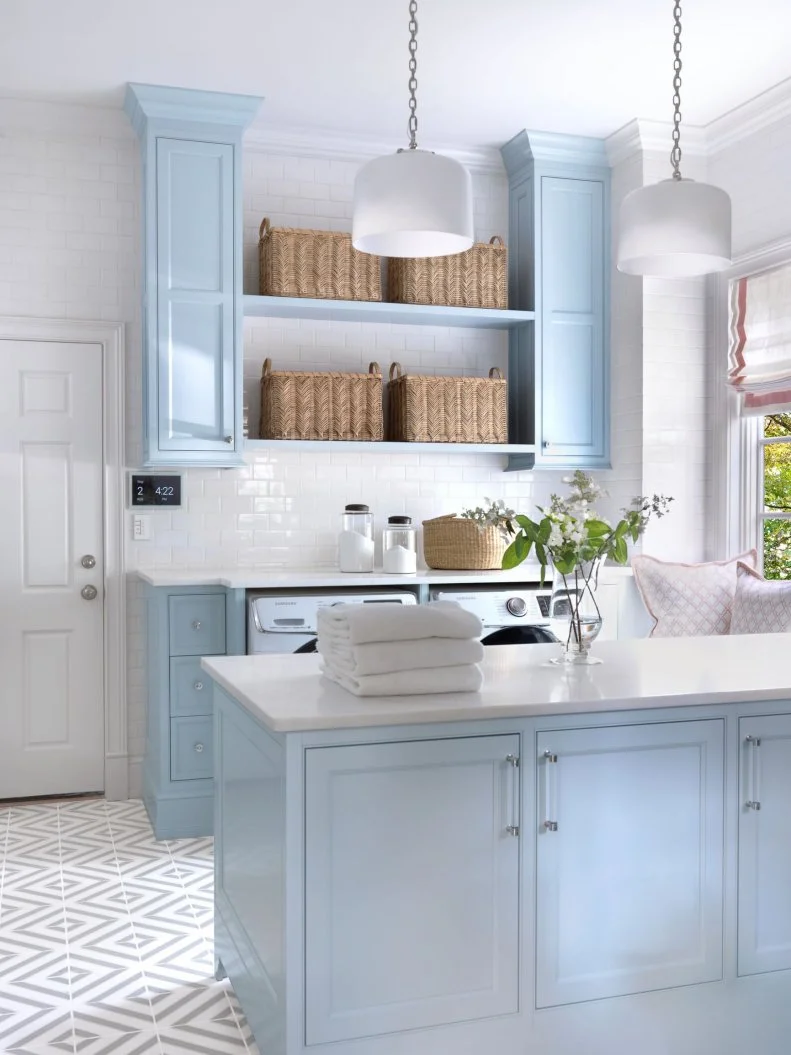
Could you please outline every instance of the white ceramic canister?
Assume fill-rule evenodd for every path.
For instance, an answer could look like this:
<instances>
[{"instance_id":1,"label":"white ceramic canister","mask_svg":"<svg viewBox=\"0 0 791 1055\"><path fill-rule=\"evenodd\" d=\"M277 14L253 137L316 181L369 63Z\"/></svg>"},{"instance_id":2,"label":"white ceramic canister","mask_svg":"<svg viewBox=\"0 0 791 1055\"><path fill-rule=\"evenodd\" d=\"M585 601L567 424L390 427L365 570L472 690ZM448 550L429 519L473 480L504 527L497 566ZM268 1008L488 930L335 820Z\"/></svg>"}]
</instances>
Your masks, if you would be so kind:
<instances>
[{"instance_id":1,"label":"white ceramic canister","mask_svg":"<svg viewBox=\"0 0 791 1055\"><path fill-rule=\"evenodd\" d=\"M374 567L374 519L367 505L359 504L348 504L342 516L342 528L339 538L339 568L341 572L356 573L372 572Z\"/></svg>"},{"instance_id":2,"label":"white ceramic canister","mask_svg":"<svg viewBox=\"0 0 791 1055\"><path fill-rule=\"evenodd\" d=\"M383 568L385 573L400 574L415 574L417 569L417 547L416 530L412 524L411 518L407 516L390 516L383 532L382 538L383 548Z\"/></svg>"}]
</instances>

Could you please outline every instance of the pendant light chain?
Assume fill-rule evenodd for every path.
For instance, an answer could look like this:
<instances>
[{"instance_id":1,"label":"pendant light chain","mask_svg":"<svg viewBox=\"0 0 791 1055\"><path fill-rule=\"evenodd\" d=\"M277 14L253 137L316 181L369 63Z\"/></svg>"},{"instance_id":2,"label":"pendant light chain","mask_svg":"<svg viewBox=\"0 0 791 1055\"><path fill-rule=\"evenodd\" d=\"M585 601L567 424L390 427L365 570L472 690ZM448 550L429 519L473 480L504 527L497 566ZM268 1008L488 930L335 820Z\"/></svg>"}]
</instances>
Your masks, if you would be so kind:
<instances>
[{"instance_id":1,"label":"pendant light chain","mask_svg":"<svg viewBox=\"0 0 791 1055\"><path fill-rule=\"evenodd\" d=\"M681 51L681 20L682 10L680 0L676 0L674 7L674 52L673 101L674 113L672 138L673 142L670 158L673 169L673 180L681 180L680 164L682 155L680 144L681 106L681 72L682 68Z\"/></svg>"},{"instance_id":2,"label":"pendant light chain","mask_svg":"<svg viewBox=\"0 0 791 1055\"><path fill-rule=\"evenodd\" d=\"M417 67L416 53L417 49L417 32L418 28L417 17L417 0L410 0L409 7L409 29L410 33L409 50L410 54L409 65L410 76L408 84L410 95L409 107L410 115L408 123L409 138L409 150L417 150L417 137L418 123L416 111L417 103L416 99L417 83L416 73Z\"/></svg>"}]
</instances>

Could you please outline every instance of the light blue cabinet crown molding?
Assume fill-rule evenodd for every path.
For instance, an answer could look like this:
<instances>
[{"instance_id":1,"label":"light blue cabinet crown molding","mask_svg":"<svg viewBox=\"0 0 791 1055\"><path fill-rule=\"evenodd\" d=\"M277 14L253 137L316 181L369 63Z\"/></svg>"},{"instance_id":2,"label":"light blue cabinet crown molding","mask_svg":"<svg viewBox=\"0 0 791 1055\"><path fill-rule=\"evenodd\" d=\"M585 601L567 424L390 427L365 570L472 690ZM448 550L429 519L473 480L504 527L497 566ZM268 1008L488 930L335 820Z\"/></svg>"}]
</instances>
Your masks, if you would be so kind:
<instances>
[{"instance_id":1,"label":"light blue cabinet crown molding","mask_svg":"<svg viewBox=\"0 0 791 1055\"><path fill-rule=\"evenodd\" d=\"M242 133L262 102L259 98L148 85L129 84L124 108L141 139L143 152L144 289L144 454L146 466L230 466L242 463L242 341L243 327L242 248Z\"/></svg>"},{"instance_id":2,"label":"light blue cabinet crown molding","mask_svg":"<svg viewBox=\"0 0 791 1055\"><path fill-rule=\"evenodd\" d=\"M606 468L610 467L609 286L610 252L610 173L603 141L593 138L523 131L501 148L509 182L509 300L514 307L535 311L536 324L509 331L510 437L518 442L535 443L535 468ZM518 454L510 459L509 469L531 468Z\"/></svg>"}]
</instances>

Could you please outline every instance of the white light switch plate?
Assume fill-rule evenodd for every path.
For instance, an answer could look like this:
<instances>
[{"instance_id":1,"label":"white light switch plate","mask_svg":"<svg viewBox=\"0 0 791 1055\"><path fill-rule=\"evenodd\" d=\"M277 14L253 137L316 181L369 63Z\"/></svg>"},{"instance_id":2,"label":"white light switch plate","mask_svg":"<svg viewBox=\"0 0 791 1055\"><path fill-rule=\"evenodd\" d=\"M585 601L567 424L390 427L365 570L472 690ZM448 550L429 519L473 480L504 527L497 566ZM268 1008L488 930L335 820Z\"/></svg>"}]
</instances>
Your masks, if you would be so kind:
<instances>
[{"instance_id":1,"label":"white light switch plate","mask_svg":"<svg viewBox=\"0 0 791 1055\"><path fill-rule=\"evenodd\" d=\"M143 515L135 514L133 517L133 539L137 541L145 541L152 539L152 532L151 517L148 515Z\"/></svg>"}]
</instances>

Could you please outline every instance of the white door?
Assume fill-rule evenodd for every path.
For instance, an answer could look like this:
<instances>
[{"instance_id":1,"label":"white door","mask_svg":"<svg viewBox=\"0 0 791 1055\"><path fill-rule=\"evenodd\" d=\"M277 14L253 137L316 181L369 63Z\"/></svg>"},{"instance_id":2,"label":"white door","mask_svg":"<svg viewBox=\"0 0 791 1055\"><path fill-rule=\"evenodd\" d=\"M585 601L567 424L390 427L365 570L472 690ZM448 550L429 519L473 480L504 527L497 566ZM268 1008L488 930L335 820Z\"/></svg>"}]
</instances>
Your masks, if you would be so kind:
<instances>
[{"instance_id":1,"label":"white door","mask_svg":"<svg viewBox=\"0 0 791 1055\"><path fill-rule=\"evenodd\" d=\"M724 731L720 719L541 733L538 738L539 768L536 925L537 1007L547 1007L716 980L722 976L723 847L723 797Z\"/></svg>"},{"instance_id":2,"label":"white door","mask_svg":"<svg viewBox=\"0 0 791 1055\"><path fill-rule=\"evenodd\" d=\"M100 345L0 340L0 488L2 492L0 539L0 799L100 791L104 780L102 479L102 351ZM96 591L95 599L84 599L81 590Z\"/></svg>"},{"instance_id":3,"label":"white door","mask_svg":"<svg viewBox=\"0 0 791 1055\"><path fill-rule=\"evenodd\" d=\"M740 721L741 745L739 850L738 969L740 975L791 969L791 808L791 714L766 717L745 718Z\"/></svg>"},{"instance_id":4,"label":"white door","mask_svg":"<svg viewBox=\"0 0 791 1055\"><path fill-rule=\"evenodd\" d=\"M516 1013L519 1006L519 929L518 734L310 749L306 753L305 864L306 1044L319 1044Z\"/></svg>"}]
</instances>

